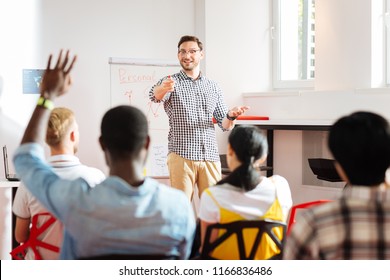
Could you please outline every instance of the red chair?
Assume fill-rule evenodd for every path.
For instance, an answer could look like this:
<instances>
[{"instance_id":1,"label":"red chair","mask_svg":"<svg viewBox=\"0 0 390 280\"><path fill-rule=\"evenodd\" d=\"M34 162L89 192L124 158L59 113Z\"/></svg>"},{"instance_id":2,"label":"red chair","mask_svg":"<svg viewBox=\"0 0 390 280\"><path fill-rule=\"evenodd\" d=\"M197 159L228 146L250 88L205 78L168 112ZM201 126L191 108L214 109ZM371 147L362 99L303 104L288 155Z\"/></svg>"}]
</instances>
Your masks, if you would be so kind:
<instances>
[{"instance_id":1,"label":"red chair","mask_svg":"<svg viewBox=\"0 0 390 280\"><path fill-rule=\"evenodd\" d=\"M333 201L331 200L317 200L315 201L307 202L300 204L295 205L291 207L290 212L290 214L288 224L287 234L289 234L291 230L292 225L297 221L295 221L296 211L298 209L303 209L308 208L325 203Z\"/></svg>"},{"instance_id":2,"label":"red chair","mask_svg":"<svg viewBox=\"0 0 390 280\"><path fill-rule=\"evenodd\" d=\"M30 234L28 240L24 243L17 247L13 249L10 253L13 259L18 260L23 260L29 247L33 250L36 260L42 260L42 257L39 252L37 248L41 247L58 253L60 251L59 247L53 245L39 240L39 236L47 230L57 219L49 213L40 213L33 216L32 219ZM38 226L38 219L42 216L47 216L50 218L39 227Z\"/></svg>"}]
</instances>

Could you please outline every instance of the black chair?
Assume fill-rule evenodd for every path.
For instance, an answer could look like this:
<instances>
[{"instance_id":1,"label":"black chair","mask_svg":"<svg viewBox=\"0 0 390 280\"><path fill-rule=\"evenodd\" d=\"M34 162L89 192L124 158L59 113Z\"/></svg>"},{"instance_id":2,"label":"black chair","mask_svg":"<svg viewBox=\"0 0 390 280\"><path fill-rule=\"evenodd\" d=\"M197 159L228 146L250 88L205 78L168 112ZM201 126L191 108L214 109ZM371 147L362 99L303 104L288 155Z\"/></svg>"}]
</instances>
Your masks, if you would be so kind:
<instances>
[{"instance_id":1,"label":"black chair","mask_svg":"<svg viewBox=\"0 0 390 280\"><path fill-rule=\"evenodd\" d=\"M271 247L272 246L276 248L274 255L266 259L282 259L282 254L284 242L284 238L286 234L286 223L276 221L264 220L242 220L224 224L212 224L207 228L202 250L201 255L201 259L218 259L212 256L214 250L215 250L220 246L229 238L235 235L236 237L236 244L237 248L229 248L229 250L238 250L239 259L244 260L250 260L257 259L258 250L271 249L269 248L260 248L260 243L263 237L269 237L267 246ZM256 229L258 230L247 253L245 243L245 237L244 231L248 229ZM210 243L210 238L213 230L223 231L216 240ZM276 232L281 233L280 239L276 233Z\"/></svg>"},{"instance_id":2,"label":"black chair","mask_svg":"<svg viewBox=\"0 0 390 280\"><path fill-rule=\"evenodd\" d=\"M228 167L227 162L226 154L220 154L221 169L221 173L224 175L229 175L231 172ZM273 170L273 168L269 166L260 166L259 169L261 171L269 171Z\"/></svg>"},{"instance_id":3,"label":"black chair","mask_svg":"<svg viewBox=\"0 0 390 280\"><path fill-rule=\"evenodd\" d=\"M79 258L79 260L179 260L178 256L163 255L145 254L105 254L107 255L102 255L86 257Z\"/></svg>"}]
</instances>

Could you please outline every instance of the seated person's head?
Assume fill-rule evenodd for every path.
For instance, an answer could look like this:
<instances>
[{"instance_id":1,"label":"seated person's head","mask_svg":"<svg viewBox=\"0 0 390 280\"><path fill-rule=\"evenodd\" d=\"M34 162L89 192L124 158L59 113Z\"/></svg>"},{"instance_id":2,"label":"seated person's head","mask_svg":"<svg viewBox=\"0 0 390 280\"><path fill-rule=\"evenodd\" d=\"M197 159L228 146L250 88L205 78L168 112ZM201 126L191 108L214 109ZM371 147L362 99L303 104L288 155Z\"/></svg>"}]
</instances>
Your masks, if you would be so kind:
<instances>
[{"instance_id":1,"label":"seated person's head","mask_svg":"<svg viewBox=\"0 0 390 280\"><path fill-rule=\"evenodd\" d=\"M135 159L139 157L141 151L145 151L142 156L146 161L146 152L149 144L148 127L148 123L146 117L142 111L134 107L128 106L118 106L107 111L103 117L101 124L101 133L100 140L103 150L107 150L111 159L115 160L128 159Z\"/></svg>"},{"instance_id":2,"label":"seated person's head","mask_svg":"<svg viewBox=\"0 0 390 280\"><path fill-rule=\"evenodd\" d=\"M79 143L79 131L77 123L73 112L67 108L60 107L52 110L50 116L47 129L46 138L46 142L50 147L52 152L57 151L60 153L68 153L72 154L77 152Z\"/></svg>"},{"instance_id":3,"label":"seated person's head","mask_svg":"<svg viewBox=\"0 0 390 280\"><path fill-rule=\"evenodd\" d=\"M260 181L260 175L256 167L265 161L268 151L268 144L266 138L260 130L254 126L246 125L236 126L231 132L228 139L228 145L227 162L230 169L234 169L230 176L225 180L220 181L223 182L228 182L233 185L242 188L246 191L254 189ZM240 165L235 169L234 165Z\"/></svg>"},{"instance_id":4,"label":"seated person's head","mask_svg":"<svg viewBox=\"0 0 390 280\"><path fill-rule=\"evenodd\" d=\"M265 159L268 151L268 146L267 141L265 137L259 129L254 126L243 125L241 126L237 126L233 129L228 138L228 144L234 152L238 160L243 163L255 162L261 159Z\"/></svg>"},{"instance_id":5,"label":"seated person's head","mask_svg":"<svg viewBox=\"0 0 390 280\"><path fill-rule=\"evenodd\" d=\"M390 128L388 122L382 117L376 114L368 112L357 112L350 115L340 118L332 127L329 134L328 145L336 161L336 167L341 177L350 184L355 185L374 186L385 182L385 174L390 164Z\"/></svg>"}]
</instances>

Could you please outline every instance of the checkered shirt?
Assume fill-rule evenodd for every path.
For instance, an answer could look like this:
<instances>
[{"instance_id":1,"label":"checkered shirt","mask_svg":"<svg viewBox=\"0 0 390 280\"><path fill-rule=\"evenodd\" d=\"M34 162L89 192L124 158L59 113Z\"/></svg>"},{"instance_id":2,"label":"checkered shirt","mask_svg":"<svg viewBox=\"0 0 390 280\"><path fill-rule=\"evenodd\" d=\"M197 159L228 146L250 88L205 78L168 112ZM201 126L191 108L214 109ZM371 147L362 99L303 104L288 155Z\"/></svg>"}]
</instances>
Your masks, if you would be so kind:
<instances>
[{"instance_id":1,"label":"checkered shirt","mask_svg":"<svg viewBox=\"0 0 390 280\"><path fill-rule=\"evenodd\" d=\"M355 186L344 189L342 199L306 209L294 225L287 239L284 250L284 259L331 259L335 260L346 259L362 259L366 260L373 259L390 259L390 189L382 190L377 187L368 187Z\"/></svg>"},{"instance_id":2,"label":"checkered shirt","mask_svg":"<svg viewBox=\"0 0 390 280\"><path fill-rule=\"evenodd\" d=\"M225 131L222 125L222 120L226 116L228 109L223 99L222 91L216 83L201 75L198 79L194 80L188 76L181 70L180 72L171 76L175 83L175 90L166 94L162 100L157 100L154 96L153 90L155 86L161 84L166 77L160 80L152 88L149 93L150 100L154 102L164 102L164 108L167 114L169 121L168 148L168 152L173 152L186 159L197 161L210 161L215 162L220 161L219 156L214 125L211 117L215 118L220 128Z\"/></svg>"}]
</instances>

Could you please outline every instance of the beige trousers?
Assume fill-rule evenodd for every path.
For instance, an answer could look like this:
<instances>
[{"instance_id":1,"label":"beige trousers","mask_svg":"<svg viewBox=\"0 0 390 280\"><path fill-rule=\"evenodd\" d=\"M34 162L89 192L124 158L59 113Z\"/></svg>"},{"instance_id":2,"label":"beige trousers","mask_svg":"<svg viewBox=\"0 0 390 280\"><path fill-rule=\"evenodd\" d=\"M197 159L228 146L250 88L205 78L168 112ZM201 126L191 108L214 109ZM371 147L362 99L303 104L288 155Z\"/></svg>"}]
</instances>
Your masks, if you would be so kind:
<instances>
[{"instance_id":1,"label":"beige trousers","mask_svg":"<svg viewBox=\"0 0 390 280\"><path fill-rule=\"evenodd\" d=\"M199 198L205 189L216 184L221 178L221 166L220 162L200 161L194 161L186 159L174 153L169 153L167 160L171 185L173 187L184 191L191 201L194 191L194 187L196 183L199 191Z\"/></svg>"}]
</instances>

